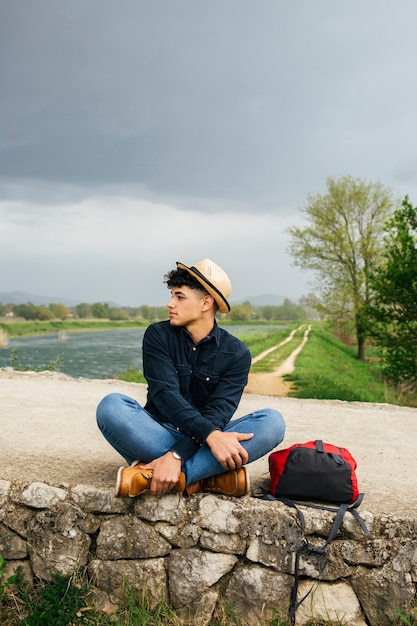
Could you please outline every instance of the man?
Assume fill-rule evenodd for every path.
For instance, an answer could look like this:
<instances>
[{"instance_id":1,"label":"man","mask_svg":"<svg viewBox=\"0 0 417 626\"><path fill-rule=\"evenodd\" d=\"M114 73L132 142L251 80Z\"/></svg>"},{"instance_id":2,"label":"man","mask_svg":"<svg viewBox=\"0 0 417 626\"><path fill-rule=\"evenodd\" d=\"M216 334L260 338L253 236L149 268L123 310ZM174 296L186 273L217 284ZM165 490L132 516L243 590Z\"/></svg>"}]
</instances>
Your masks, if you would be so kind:
<instances>
[{"instance_id":1,"label":"man","mask_svg":"<svg viewBox=\"0 0 417 626\"><path fill-rule=\"evenodd\" d=\"M249 481L246 464L264 456L280 443L284 437L285 425L280 413L272 409L263 409L231 421L240 401L247 380L251 362L250 352L241 341L216 324L216 312L226 313L231 309L227 300L231 292L231 283L225 272L209 258L189 267L181 263L164 278L172 295L168 303L169 320L150 325L145 332L143 342L143 367L148 386L147 402L144 408L134 399L118 393L108 394L97 407L97 422L105 438L125 459L130 466L119 468L115 495L133 497L145 492L159 495L170 491L183 492L189 495L201 491L240 496L249 493Z\"/></svg>"}]
</instances>

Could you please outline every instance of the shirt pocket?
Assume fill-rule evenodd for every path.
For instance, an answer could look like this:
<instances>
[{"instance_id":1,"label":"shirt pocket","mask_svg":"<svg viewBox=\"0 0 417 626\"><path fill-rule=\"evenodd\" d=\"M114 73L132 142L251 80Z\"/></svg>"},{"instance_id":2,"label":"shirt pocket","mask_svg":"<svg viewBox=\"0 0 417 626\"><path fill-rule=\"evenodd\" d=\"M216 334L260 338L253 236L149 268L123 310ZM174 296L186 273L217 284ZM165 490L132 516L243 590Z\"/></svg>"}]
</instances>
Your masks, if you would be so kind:
<instances>
[{"instance_id":1,"label":"shirt pocket","mask_svg":"<svg viewBox=\"0 0 417 626\"><path fill-rule=\"evenodd\" d=\"M219 374L214 372L198 368L193 372L191 384L191 391L195 404L201 408L204 407L211 395L215 393L216 386L220 378Z\"/></svg>"},{"instance_id":2,"label":"shirt pocket","mask_svg":"<svg viewBox=\"0 0 417 626\"><path fill-rule=\"evenodd\" d=\"M178 377L181 394L184 396L187 396L189 392L191 377L192 371L190 366L184 365L176 365L176 370Z\"/></svg>"}]
</instances>

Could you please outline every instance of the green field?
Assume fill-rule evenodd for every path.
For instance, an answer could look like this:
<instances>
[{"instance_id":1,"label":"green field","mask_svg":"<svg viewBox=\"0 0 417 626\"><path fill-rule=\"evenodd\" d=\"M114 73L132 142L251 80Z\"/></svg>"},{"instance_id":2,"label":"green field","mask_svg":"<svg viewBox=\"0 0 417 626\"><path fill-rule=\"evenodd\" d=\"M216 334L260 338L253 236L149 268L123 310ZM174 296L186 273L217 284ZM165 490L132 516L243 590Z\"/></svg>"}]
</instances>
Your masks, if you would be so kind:
<instances>
[{"instance_id":1,"label":"green field","mask_svg":"<svg viewBox=\"0 0 417 626\"><path fill-rule=\"evenodd\" d=\"M307 399L334 399L352 402L356 401L397 404L408 406L417 406L417 394L402 394L384 381L376 354L376 350L372 346L368 348L368 360L362 362L356 358L356 346L350 346L336 339L329 326L324 323L312 323L306 344L296 359L294 372L283 377L292 383L291 397ZM250 347L253 358L268 348L278 344L295 329L293 340L272 351L261 360L253 363L251 370L254 373L270 372L275 370L299 345L309 324L297 325L292 324L280 332L268 334L260 329L255 342L244 335L240 338Z\"/></svg>"}]
</instances>

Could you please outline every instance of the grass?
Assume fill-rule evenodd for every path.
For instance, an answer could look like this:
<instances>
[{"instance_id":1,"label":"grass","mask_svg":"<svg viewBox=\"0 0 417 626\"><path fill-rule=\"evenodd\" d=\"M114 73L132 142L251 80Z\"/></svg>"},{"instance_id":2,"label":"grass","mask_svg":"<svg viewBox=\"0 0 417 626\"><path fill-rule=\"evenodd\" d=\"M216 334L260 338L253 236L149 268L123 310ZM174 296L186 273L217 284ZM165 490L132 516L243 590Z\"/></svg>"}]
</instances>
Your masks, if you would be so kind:
<instances>
[{"instance_id":1,"label":"grass","mask_svg":"<svg viewBox=\"0 0 417 626\"><path fill-rule=\"evenodd\" d=\"M111 615L105 614L94 606L92 589L84 572L80 572L73 576L54 575L49 582L38 581L32 586L26 582L20 569L4 583L1 578L6 562L0 554L0 623L5 626L74 626L78 625L91 626L180 626L182 622L167 602L161 601L157 603L151 602L145 593L125 583L123 596L115 613ZM210 624L214 626L241 626L243 620L226 605L220 607ZM391 626L416 626L415 615L412 611L408 616L397 609L398 618ZM271 626L289 626L289 621L274 614L267 624ZM308 626L320 626L311 622ZM343 626L342 620L338 626Z\"/></svg>"},{"instance_id":2,"label":"grass","mask_svg":"<svg viewBox=\"0 0 417 626\"><path fill-rule=\"evenodd\" d=\"M66 576L56 573L49 582L37 581L32 588L25 580L19 567L16 573L0 586L0 623L5 626L73 626L77 625L92 626L179 626L183 623L168 603L162 600L156 603L149 598L145 592L137 589L125 582L123 595L115 613L108 615L95 608L93 600L93 591L85 575L81 572L74 576ZM242 622L228 606L220 606L210 626L240 626ZM5 561L0 561L0 582ZM274 621L275 626L280 625Z\"/></svg>"},{"instance_id":3,"label":"grass","mask_svg":"<svg viewBox=\"0 0 417 626\"><path fill-rule=\"evenodd\" d=\"M35 321L26 321L20 319L12 321L0 321L0 329L4 330L8 338L14 338L28 336L33 336L56 333L60 331L69 331L73 332L80 331L94 331L137 328L147 327L150 322L141 320L78 319ZM284 322L279 322L275 321L266 323L258 321L254 322L226 322L221 320L218 325L229 327L245 325L246 326L254 325L254 330L256 335L256 330L264 325L266 326L287 324ZM262 336L271 331L266 330L261 332ZM281 332L285 334L285 327ZM252 334L249 330L248 337Z\"/></svg>"},{"instance_id":4,"label":"grass","mask_svg":"<svg viewBox=\"0 0 417 626\"><path fill-rule=\"evenodd\" d=\"M142 371L137 369L130 365L125 371L114 375L114 379L121 380L128 382L147 384L147 382L144 376Z\"/></svg>"},{"instance_id":5,"label":"grass","mask_svg":"<svg viewBox=\"0 0 417 626\"><path fill-rule=\"evenodd\" d=\"M282 341L286 339L291 331L290 329L287 330L284 337L277 345L279 346L260 360L252 364L251 372L256 373L270 372L277 368L284 360L286 360L301 342L303 337L304 332L307 327L305 324L291 330L295 331L292 339L282 345L279 345Z\"/></svg>"},{"instance_id":6,"label":"grass","mask_svg":"<svg viewBox=\"0 0 417 626\"><path fill-rule=\"evenodd\" d=\"M287 326L277 329L266 328L264 329L260 328L256 325L253 329L245 331L241 333L238 332L234 333L232 328L228 330L236 335L250 350L252 357L255 357L270 347L278 344L286 338L293 328L293 325ZM115 379L123 380L129 382L142 383L146 384L146 380L143 375L142 371L130 366L126 370L115 375ZM261 368L270 366L262 360ZM294 325L294 329L299 327Z\"/></svg>"},{"instance_id":7,"label":"grass","mask_svg":"<svg viewBox=\"0 0 417 626\"><path fill-rule=\"evenodd\" d=\"M417 406L416 394L400 393L384 381L378 361L374 357L375 350L370 346L367 351L369 358L366 362L356 359L356 347L348 345L337 339L328 325L320 322L312 323L307 343L297 357L295 371L284 378L293 383L289 396L304 399L332 399L353 402L387 403L413 407ZM252 364L251 373L272 372L297 348L302 341L307 324L300 325L296 323L277 329L255 327L251 330L237 334L250 350L253 358L270 348L278 345L294 330L294 339L274 350L260 360ZM143 373L132 367L115 377L129 382L146 383Z\"/></svg>"},{"instance_id":8,"label":"grass","mask_svg":"<svg viewBox=\"0 0 417 626\"><path fill-rule=\"evenodd\" d=\"M293 387L290 393L292 397L308 399L335 399L353 402L354 401L387 403L417 407L417 395L413 393L402 393L389 386L384 380L377 360L359 361L356 357L356 348L345 344L337 339L326 323L314 322L307 343L297 358L295 371L284 378L293 383ZM294 338L252 365L251 372L257 373L274 371L291 353L300 343L307 325L293 322L281 322L274 327L272 323L263 326L256 322L251 329L233 331L233 325L223 325L241 339L249 349L253 359L268 349L281 343L294 330ZM49 322L24 322L16 321L9 324L0 324L10 337L57 332L61 330L100 330L146 326L147 323L134 321L126 322L87 320L68 320ZM114 378L130 382L146 383L142 371L130 367L125 371L118 374ZM13 367L17 369L28 369L19 362L16 352ZM54 362L42 369L55 369L58 363ZM372 348L368 349L368 355L372 356Z\"/></svg>"},{"instance_id":9,"label":"grass","mask_svg":"<svg viewBox=\"0 0 417 626\"><path fill-rule=\"evenodd\" d=\"M417 406L416 393L401 393L385 381L378 361L375 357L376 351L372 345L367 347L367 361L359 361L356 356L357 351L356 346L347 345L335 337L328 324L321 322L310 323L311 329L307 342L297 357L295 371L284 378L293 384L289 396L304 399L333 399L352 402L357 401L379 403L387 403L413 407ZM253 357L281 342L294 330L294 336L291 341L277 348L258 361L252 364L251 373L273 372L295 350L302 341L307 325L291 324L285 328L275 331L258 329L252 334L243 334L240 338L250 349Z\"/></svg>"},{"instance_id":10,"label":"grass","mask_svg":"<svg viewBox=\"0 0 417 626\"><path fill-rule=\"evenodd\" d=\"M286 338L291 331L298 328L299 324L289 323L282 327L276 328L264 328L256 326L251 330L245 330L243 333L233 332L233 328L227 329L233 334L237 336L250 350L252 358L257 356L272 346L277 345Z\"/></svg>"},{"instance_id":11,"label":"grass","mask_svg":"<svg viewBox=\"0 0 417 626\"><path fill-rule=\"evenodd\" d=\"M111 330L125 328L147 327L148 322L135 321L83 320L67 320L63 321L57 320L52 321L16 321L4 323L0 321L0 329L4 330L9 338L14 338L26 336L33 336L57 333L60 331L91 331Z\"/></svg>"},{"instance_id":12,"label":"grass","mask_svg":"<svg viewBox=\"0 0 417 626\"><path fill-rule=\"evenodd\" d=\"M400 404L411 406L417 405L416 398L412 395L401 397L384 381L378 363L372 360L366 361L361 361L356 358L356 348L345 344L335 338L330 328L324 324L315 324L310 332L308 341L297 358L295 371L284 378L293 383L291 397L310 399L335 399L352 402L356 401Z\"/></svg>"},{"instance_id":13,"label":"grass","mask_svg":"<svg viewBox=\"0 0 417 626\"><path fill-rule=\"evenodd\" d=\"M149 601L145 594L125 583L124 594L114 615L106 615L94 606L92 589L85 575L81 573L74 576L64 576L58 573L53 576L49 582L37 581L32 588L24 579L20 570L4 584L5 590L0 597L0 622L6 626L73 626L77 625L92 626L180 626L180 621L168 604L162 601L156 604Z\"/></svg>"}]
</instances>

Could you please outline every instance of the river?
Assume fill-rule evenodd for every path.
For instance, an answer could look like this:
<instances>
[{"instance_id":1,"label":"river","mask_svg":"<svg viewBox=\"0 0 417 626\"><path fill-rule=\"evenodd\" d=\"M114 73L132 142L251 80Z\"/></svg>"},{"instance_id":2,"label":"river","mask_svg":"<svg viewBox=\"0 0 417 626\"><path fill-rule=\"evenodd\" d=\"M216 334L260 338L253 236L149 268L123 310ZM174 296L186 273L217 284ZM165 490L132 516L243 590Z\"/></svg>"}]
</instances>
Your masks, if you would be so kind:
<instances>
[{"instance_id":1,"label":"river","mask_svg":"<svg viewBox=\"0 0 417 626\"><path fill-rule=\"evenodd\" d=\"M42 369L59 360L55 367L56 371L60 371L73 377L98 378L112 378L131 367L142 370L142 339L146 328L137 328L90 332L67 332L40 336L9 339L7 347L0 349L0 367L13 367L13 354L18 362L14 365L15 369ZM256 331L257 326L229 326L228 331L237 336L243 332ZM272 325L275 329L280 325Z\"/></svg>"},{"instance_id":2,"label":"river","mask_svg":"<svg viewBox=\"0 0 417 626\"><path fill-rule=\"evenodd\" d=\"M142 369L142 359L141 346L145 327L136 329L123 329L93 332L68 332L50 335L9 339L7 348L0 349L0 367L12 366L13 350L18 360L17 369L29 368L38 369L44 368L58 360L62 360L56 366L56 370L74 377L99 378L111 378L132 366L137 369Z\"/></svg>"}]
</instances>

